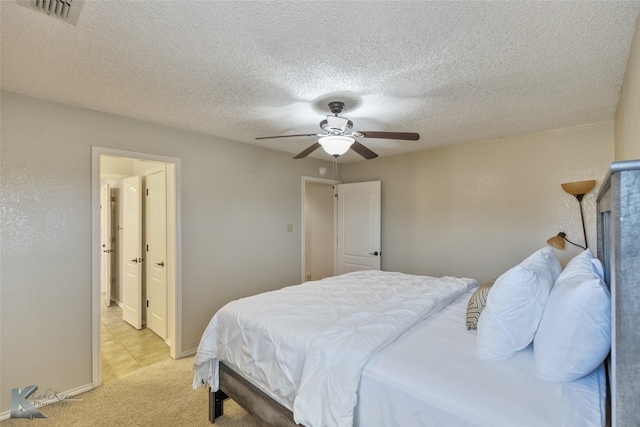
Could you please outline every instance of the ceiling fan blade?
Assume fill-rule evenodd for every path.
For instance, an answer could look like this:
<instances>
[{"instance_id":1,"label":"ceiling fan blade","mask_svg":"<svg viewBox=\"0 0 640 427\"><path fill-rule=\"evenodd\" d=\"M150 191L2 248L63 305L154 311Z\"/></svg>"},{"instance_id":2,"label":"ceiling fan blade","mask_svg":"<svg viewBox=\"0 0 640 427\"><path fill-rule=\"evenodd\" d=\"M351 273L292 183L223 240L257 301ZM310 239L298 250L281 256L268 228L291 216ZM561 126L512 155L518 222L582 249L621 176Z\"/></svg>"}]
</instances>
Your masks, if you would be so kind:
<instances>
[{"instance_id":1,"label":"ceiling fan blade","mask_svg":"<svg viewBox=\"0 0 640 427\"><path fill-rule=\"evenodd\" d=\"M320 143L317 142L312 145L294 157L294 159L299 159L304 158L310 154L321 146Z\"/></svg>"},{"instance_id":2,"label":"ceiling fan blade","mask_svg":"<svg viewBox=\"0 0 640 427\"><path fill-rule=\"evenodd\" d=\"M366 159L373 159L379 156L376 153L372 151L368 148L361 144L357 141L354 141L350 148L357 153Z\"/></svg>"},{"instance_id":3,"label":"ceiling fan blade","mask_svg":"<svg viewBox=\"0 0 640 427\"><path fill-rule=\"evenodd\" d=\"M279 138L296 137L316 136L322 136L315 133L311 133L313 134L303 134L285 135L275 136L259 137L255 138L256 140L269 139Z\"/></svg>"},{"instance_id":4,"label":"ceiling fan blade","mask_svg":"<svg viewBox=\"0 0 640 427\"><path fill-rule=\"evenodd\" d=\"M361 137L372 138L377 138L392 139L417 141L420 137L418 133L404 132L388 132L366 131L353 132L355 136L363 135Z\"/></svg>"}]
</instances>

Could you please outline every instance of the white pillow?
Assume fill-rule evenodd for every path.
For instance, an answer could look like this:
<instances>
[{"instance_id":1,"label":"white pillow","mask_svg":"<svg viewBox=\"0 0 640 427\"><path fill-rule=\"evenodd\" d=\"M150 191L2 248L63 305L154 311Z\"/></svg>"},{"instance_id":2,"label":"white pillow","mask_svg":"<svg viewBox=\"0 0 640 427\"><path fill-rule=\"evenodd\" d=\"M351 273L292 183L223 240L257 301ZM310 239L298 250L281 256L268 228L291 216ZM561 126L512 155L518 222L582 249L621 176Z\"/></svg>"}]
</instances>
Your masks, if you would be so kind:
<instances>
[{"instance_id":1,"label":"white pillow","mask_svg":"<svg viewBox=\"0 0 640 427\"><path fill-rule=\"evenodd\" d=\"M590 249L586 249L569 261L565 268L558 277L557 281L563 281L571 277L580 277L586 280L597 277L604 280L604 274L602 264L594 255Z\"/></svg>"},{"instance_id":2,"label":"white pillow","mask_svg":"<svg viewBox=\"0 0 640 427\"><path fill-rule=\"evenodd\" d=\"M571 260L556 282L547 302L539 328L534 340L534 355L538 377L547 381L566 382L578 379L590 373L604 361L611 347L611 294L602 280L602 265L593 255L589 249Z\"/></svg>"},{"instance_id":3,"label":"white pillow","mask_svg":"<svg viewBox=\"0 0 640 427\"><path fill-rule=\"evenodd\" d=\"M545 305L554 282L560 273L561 267L551 247L546 247L537 251L519 264L506 272L497 279L488 297L486 306L478 322L477 353L479 358L487 360L505 360L514 356L517 351L525 348L532 342L544 310Z\"/></svg>"}]
</instances>

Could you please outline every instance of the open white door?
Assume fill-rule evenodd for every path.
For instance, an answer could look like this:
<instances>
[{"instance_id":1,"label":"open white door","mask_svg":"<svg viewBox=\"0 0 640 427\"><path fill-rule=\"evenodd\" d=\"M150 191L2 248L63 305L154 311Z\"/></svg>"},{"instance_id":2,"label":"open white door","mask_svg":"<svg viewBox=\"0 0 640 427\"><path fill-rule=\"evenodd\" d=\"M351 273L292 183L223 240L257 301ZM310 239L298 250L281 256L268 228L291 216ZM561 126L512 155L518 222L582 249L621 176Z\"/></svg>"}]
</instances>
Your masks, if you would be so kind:
<instances>
[{"instance_id":1,"label":"open white door","mask_svg":"<svg viewBox=\"0 0 640 427\"><path fill-rule=\"evenodd\" d=\"M113 251L112 246L112 232L111 217L112 213L111 206L111 192L109 184L101 185L100 211L101 215L101 248L102 252L101 259L101 289L104 294L104 302L107 307L111 305L111 299L112 255Z\"/></svg>"},{"instance_id":2,"label":"open white door","mask_svg":"<svg viewBox=\"0 0 640 427\"><path fill-rule=\"evenodd\" d=\"M146 282L146 296L147 300L146 315L147 326L163 339L167 339L167 237L166 192L166 171L162 171L146 176L145 207L145 236L146 256L145 260Z\"/></svg>"},{"instance_id":3,"label":"open white door","mask_svg":"<svg viewBox=\"0 0 640 427\"><path fill-rule=\"evenodd\" d=\"M337 254L338 274L361 270L380 269L381 249L380 245L381 227L381 181L341 184L335 186L338 198L337 219L338 231Z\"/></svg>"},{"instance_id":4,"label":"open white door","mask_svg":"<svg viewBox=\"0 0 640 427\"><path fill-rule=\"evenodd\" d=\"M137 329L142 329L142 239L141 180L140 175L123 179L123 195L122 199L123 209L123 261L124 267L122 304L123 302L123 319Z\"/></svg>"}]
</instances>

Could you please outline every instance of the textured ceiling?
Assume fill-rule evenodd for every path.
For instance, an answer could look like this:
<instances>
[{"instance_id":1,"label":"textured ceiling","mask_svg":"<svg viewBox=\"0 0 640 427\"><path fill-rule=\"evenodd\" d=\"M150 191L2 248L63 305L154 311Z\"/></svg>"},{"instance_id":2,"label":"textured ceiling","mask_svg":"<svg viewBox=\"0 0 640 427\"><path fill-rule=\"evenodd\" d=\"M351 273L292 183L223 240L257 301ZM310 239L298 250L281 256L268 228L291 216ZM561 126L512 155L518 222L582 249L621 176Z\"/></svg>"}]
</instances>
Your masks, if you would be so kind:
<instances>
[{"instance_id":1,"label":"textured ceiling","mask_svg":"<svg viewBox=\"0 0 640 427\"><path fill-rule=\"evenodd\" d=\"M610 120L614 117L640 1L517 1L503 2L463 1L401 2L347 1L110 1L86 0L76 27L18 5L15 0L1 0L1 85L4 90L185 129L235 141L297 153L316 141L310 137L255 141L258 136L316 132L328 111L327 103L338 99L346 104L343 114L354 122L354 130L420 132L419 142L364 139L359 141L382 156L441 146ZM349 152L341 161L362 160L358 155ZM313 157L331 158L320 149Z\"/></svg>"}]
</instances>

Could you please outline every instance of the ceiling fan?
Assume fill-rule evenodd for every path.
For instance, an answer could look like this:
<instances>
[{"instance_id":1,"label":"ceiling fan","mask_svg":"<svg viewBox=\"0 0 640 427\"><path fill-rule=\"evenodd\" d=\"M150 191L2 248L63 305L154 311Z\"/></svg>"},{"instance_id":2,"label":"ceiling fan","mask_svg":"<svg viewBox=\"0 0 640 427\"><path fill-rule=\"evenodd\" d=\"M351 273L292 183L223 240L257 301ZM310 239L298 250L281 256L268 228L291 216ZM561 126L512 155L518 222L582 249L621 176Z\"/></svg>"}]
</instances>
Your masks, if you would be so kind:
<instances>
[{"instance_id":1,"label":"ceiling fan","mask_svg":"<svg viewBox=\"0 0 640 427\"><path fill-rule=\"evenodd\" d=\"M324 133L299 134L259 137L255 140L291 137L300 137L317 136L321 138L316 142L300 153L295 156L294 159L300 159L306 157L314 151L322 146L325 151L336 158L351 149L366 159L372 159L378 157L377 154L357 141L355 138L375 138L405 140L415 141L419 139L419 133L401 132L357 131L352 131L353 124L349 119L339 116L344 107L344 103L339 101L335 101L328 104L330 110L333 115L327 115L325 120L320 121L320 127Z\"/></svg>"}]
</instances>

